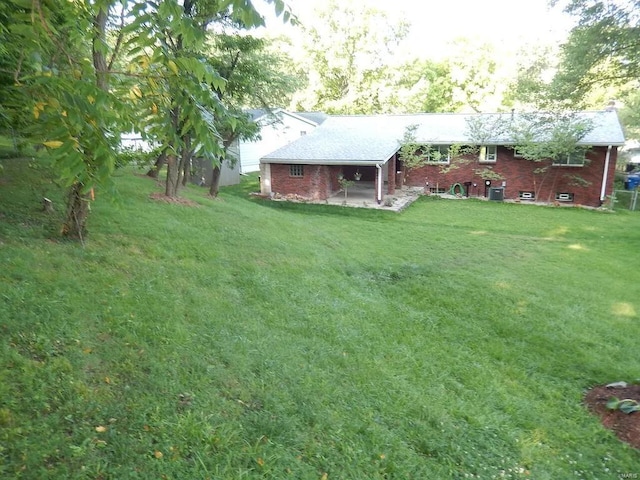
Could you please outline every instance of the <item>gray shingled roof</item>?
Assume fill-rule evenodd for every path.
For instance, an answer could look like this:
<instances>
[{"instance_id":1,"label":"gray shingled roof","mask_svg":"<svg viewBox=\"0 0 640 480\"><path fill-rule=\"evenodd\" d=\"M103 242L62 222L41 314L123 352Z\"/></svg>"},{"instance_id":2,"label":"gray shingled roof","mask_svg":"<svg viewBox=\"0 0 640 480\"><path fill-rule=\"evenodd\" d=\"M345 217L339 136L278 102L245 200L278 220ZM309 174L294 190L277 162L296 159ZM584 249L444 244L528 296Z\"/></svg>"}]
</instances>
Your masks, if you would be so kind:
<instances>
[{"instance_id":1,"label":"gray shingled roof","mask_svg":"<svg viewBox=\"0 0 640 480\"><path fill-rule=\"evenodd\" d=\"M322 123L329 116L321 112L292 112L279 108L274 108L270 109L248 109L243 111L254 121L258 121L266 117L271 117L274 122L278 120L279 116L284 115L288 115L297 118L302 121L316 126Z\"/></svg>"},{"instance_id":2,"label":"gray shingled roof","mask_svg":"<svg viewBox=\"0 0 640 480\"><path fill-rule=\"evenodd\" d=\"M500 128L491 129L485 127L525 118L527 114L417 114L413 115L387 115L331 116L309 134L263 157L260 163L266 163L349 164L372 165L387 161L399 148L401 140L408 126L417 124L416 141L425 144L460 144L471 143L470 125L479 119L487 132L483 143L506 145L513 144L513 139L507 138ZM578 118L590 120L594 128L578 143L591 146L608 145L624 145L624 136L616 111L600 111L598 112L578 112Z\"/></svg>"},{"instance_id":3,"label":"gray shingled roof","mask_svg":"<svg viewBox=\"0 0 640 480\"><path fill-rule=\"evenodd\" d=\"M315 123L317 125L322 124L330 116L324 112L316 111L306 111L304 112L293 112L297 115Z\"/></svg>"}]
</instances>

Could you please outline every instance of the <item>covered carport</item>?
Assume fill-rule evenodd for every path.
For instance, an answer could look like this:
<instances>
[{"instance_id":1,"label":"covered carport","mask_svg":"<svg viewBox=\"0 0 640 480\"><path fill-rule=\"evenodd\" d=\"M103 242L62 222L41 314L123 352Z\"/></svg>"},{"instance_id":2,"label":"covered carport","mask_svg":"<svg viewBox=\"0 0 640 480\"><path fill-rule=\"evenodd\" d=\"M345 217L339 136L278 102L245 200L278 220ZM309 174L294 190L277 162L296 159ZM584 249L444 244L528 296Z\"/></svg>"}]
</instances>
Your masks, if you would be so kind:
<instances>
[{"instance_id":1,"label":"covered carport","mask_svg":"<svg viewBox=\"0 0 640 480\"><path fill-rule=\"evenodd\" d=\"M362 195L367 191L371 193L370 200L381 204L385 194L394 194L396 186L396 172L397 154L405 127L404 122L394 122L385 117L357 116L338 116L329 118L319 127L309 134L261 158L261 193L268 196L279 195L293 195L314 200L321 200L329 198L342 190L341 178L361 185L353 190Z\"/></svg>"}]
</instances>

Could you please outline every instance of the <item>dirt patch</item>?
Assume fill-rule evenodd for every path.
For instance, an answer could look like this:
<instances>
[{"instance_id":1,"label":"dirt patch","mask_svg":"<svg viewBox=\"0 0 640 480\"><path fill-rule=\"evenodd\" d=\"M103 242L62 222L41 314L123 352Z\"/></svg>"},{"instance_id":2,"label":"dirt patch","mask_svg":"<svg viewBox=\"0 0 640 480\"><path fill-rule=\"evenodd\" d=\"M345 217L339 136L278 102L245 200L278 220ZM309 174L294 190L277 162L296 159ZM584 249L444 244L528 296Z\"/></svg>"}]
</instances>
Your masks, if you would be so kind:
<instances>
[{"instance_id":1,"label":"dirt patch","mask_svg":"<svg viewBox=\"0 0 640 480\"><path fill-rule=\"evenodd\" d=\"M185 198L179 197L169 197L162 193L153 193L149 196L152 200L162 202L181 205L194 207L198 207L199 204L191 200Z\"/></svg>"},{"instance_id":2,"label":"dirt patch","mask_svg":"<svg viewBox=\"0 0 640 480\"><path fill-rule=\"evenodd\" d=\"M625 387L608 387L605 385L600 385L592 388L587 392L584 398L585 403L590 412L599 417L604 427L611 430L623 441L629 444L635 448L640 449L640 412L636 412L627 414L619 410L609 410L606 406L607 402L613 397L620 399L632 399L640 402L640 385L628 385Z\"/></svg>"}]
</instances>

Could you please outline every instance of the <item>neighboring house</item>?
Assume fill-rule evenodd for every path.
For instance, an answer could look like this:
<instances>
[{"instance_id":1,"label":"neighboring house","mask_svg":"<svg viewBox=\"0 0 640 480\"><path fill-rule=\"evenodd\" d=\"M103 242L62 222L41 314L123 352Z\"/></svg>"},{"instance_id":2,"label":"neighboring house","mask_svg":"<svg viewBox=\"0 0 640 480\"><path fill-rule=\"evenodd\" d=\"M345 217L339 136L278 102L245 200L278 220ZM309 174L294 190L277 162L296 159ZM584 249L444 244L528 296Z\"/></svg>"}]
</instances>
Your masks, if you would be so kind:
<instances>
[{"instance_id":1,"label":"neighboring house","mask_svg":"<svg viewBox=\"0 0 640 480\"><path fill-rule=\"evenodd\" d=\"M122 149L136 150L144 152L150 152L152 148L151 144L146 140L142 138L141 134L134 132L129 132L121 135L120 145Z\"/></svg>"},{"instance_id":2,"label":"neighboring house","mask_svg":"<svg viewBox=\"0 0 640 480\"><path fill-rule=\"evenodd\" d=\"M260 170L260 158L273 151L296 140L312 131L327 118L326 114L319 112L306 112L294 113L278 108L271 110L262 109L258 110L248 110L247 112L260 127L260 139L253 141L240 141L238 147L241 172L246 173Z\"/></svg>"},{"instance_id":3,"label":"neighboring house","mask_svg":"<svg viewBox=\"0 0 640 480\"><path fill-rule=\"evenodd\" d=\"M192 170L191 181L195 184L208 187L211 185L213 170L213 165L211 161L203 158L194 158L192 161ZM225 186L236 185L240 183L240 161L232 161L227 159L222 162L220 170L220 176L218 186ZM233 143L228 149L228 156L232 158L238 158L238 154L237 143Z\"/></svg>"},{"instance_id":4,"label":"neighboring house","mask_svg":"<svg viewBox=\"0 0 640 480\"><path fill-rule=\"evenodd\" d=\"M321 112L289 112L279 108L270 110L264 109L249 110L245 112L260 126L260 139L253 141L236 141L228 148L229 157L237 159L237 161L225 160L222 164L220 174L219 186L235 185L240 183L240 175L260 170L260 158L264 155L291 142L296 140L312 131L329 116ZM193 163L191 182L203 186L210 186L213 168L211 162L200 158L194 158ZM121 147L125 148L147 152L151 151L151 145L138 134L134 132L122 135Z\"/></svg>"},{"instance_id":5,"label":"neighboring house","mask_svg":"<svg viewBox=\"0 0 640 480\"><path fill-rule=\"evenodd\" d=\"M325 200L340 190L340 176L350 180L358 177L372 185L372 199L380 203L386 195L393 195L396 189L404 185L424 188L427 193L462 193L466 195L526 201L562 202L599 207L612 190L618 148L624 144L624 136L616 111L609 111L579 112L577 117L591 121L592 128L578 143L589 148L584 158L566 158L533 162L520 157L511 138L497 132L489 132L474 154L461 157L464 161L449 158L450 145L470 145L469 125L481 121L488 125L495 124L497 120L513 121L515 114L428 114L406 115L331 116L307 136L263 156L261 160L261 193L267 195L295 195L312 200ZM399 151L407 126L417 125L414 141L440 153L426 164L408 171L400 158ZM547 167L544 174L539 172L541 167Z\"/></svg>"},{"instance_id":6,"label":"neighboring house","mask_svg":"<svg viewBox=\"0 0 640 480\"><path fill-rule=\"evenodd\" d=\"M640 142L633 140L628 140L624 147L620 152L624 158L626 162L623 162L623 165L619 165L618 168L623 171L628 172L640 170Z\"/></svg>"},{"instance_id":7,"label":"neighboring house","mask_svg":"<svg viewBox=\"0 0 640 480\"><path fill-rule=\"evenodd\" d=\"M211 181L213 167L211 161L201 158L194 158L192 161L192 169L191 182L198 185L205 186L209 186ZM148 153L152 151L152 146L150 142L142 138L140 134L133 132L121 135L121 148ZM233 163L225 160L221 166L219 186L225 186L240 184L240 169L239 162ZM230 146L230 154L238 157L237 146L235 148Z\"/></svg>"}]
</instances>

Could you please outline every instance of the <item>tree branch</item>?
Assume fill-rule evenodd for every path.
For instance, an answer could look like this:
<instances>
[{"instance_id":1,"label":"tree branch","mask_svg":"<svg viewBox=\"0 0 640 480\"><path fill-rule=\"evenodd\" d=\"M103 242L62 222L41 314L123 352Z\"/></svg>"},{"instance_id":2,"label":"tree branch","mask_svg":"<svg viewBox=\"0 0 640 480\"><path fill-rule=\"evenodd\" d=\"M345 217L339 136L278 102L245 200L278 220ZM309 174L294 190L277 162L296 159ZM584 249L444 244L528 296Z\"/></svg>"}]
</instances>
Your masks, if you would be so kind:
<instances>
[{"instance_id":1,"label":"tree branch","mask_svg":"<svg viewBox=\"0 0 640 480\"><path fill-rule=\"evenodd\" d=\"M124 28L125 12L123 7L120 14L120 23L119 27L120 27L115 46L110 60L108 61L107 70L111 70L116 59L119 53L124 37L123 26Z\"/></svg>"},{"instance_id":2,"label":"tree branch","mask_svg":"<svg viewBox=\"0 0 640 480\"><path fill-rule=\"evenodd\" d=\"M66 50L61 42L58 41L56 37L50 29L45 19L42 11L41 4L39 0L34 0L33 4L37 12L40 23L52 43L57 46L60 52L64 53L67 58L69 65L75 64L72 58ZM32 22L35 23L35 20L32 13Z\"/></svg>"}]
</instances>

